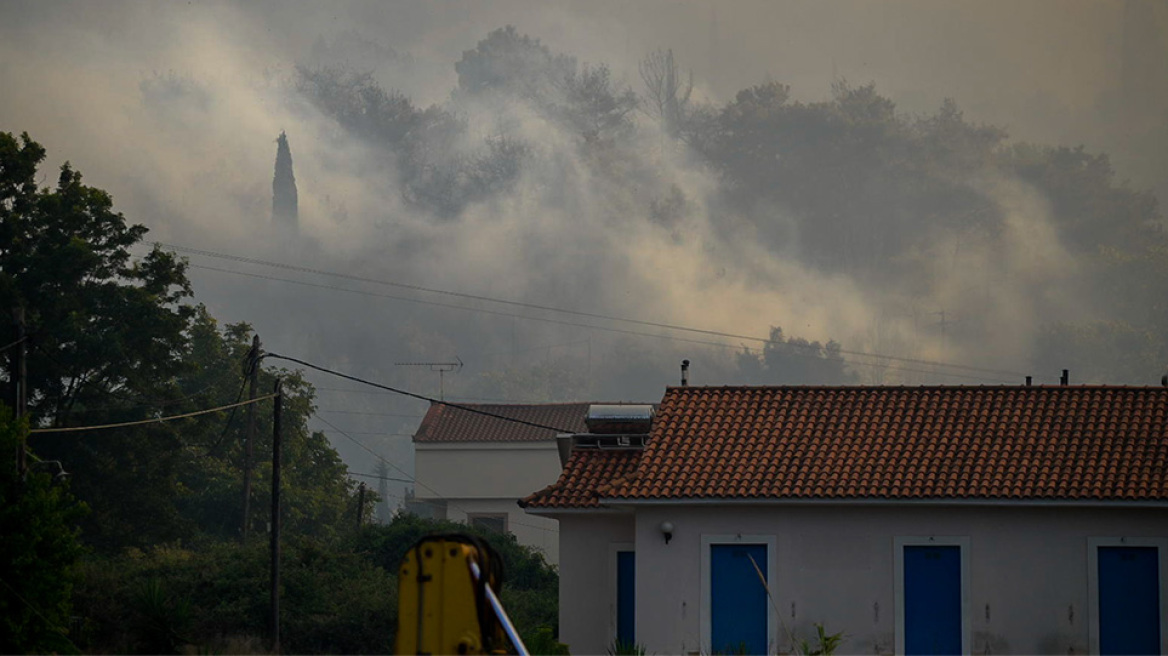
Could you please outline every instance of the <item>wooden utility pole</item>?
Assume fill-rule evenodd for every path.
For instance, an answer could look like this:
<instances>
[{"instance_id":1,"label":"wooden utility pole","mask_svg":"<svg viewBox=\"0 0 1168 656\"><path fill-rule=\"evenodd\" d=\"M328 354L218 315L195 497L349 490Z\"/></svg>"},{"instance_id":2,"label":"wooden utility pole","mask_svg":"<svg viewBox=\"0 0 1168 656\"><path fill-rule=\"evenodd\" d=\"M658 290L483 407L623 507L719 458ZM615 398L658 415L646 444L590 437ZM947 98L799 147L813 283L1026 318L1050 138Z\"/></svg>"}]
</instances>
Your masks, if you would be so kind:
<instances>
[{"instance_id":1,"label":"wooden utility pole","mask_svg":"<svg viewBox=\"0 0 1168 656\"><path fill-rule=\"evenodd\" d=\"M357 527L359 530L363 523L363 515L366 487L366 483L361 482L359 486L359 490L357 512Z\"/></svg>"},{"instance_id":2,"label":"wooden utility pole","mask_svg":"<svg viewBox=\"0 0 1168 656\"><path fill-rule=\"evenodd\" d=\"M246 543L248 538L250 519L250 505L252 482L253 452L256 427L256 405L254 401L257 395L257 390L261 343L258 334L253 337L252 347L248 359L249 399L253 402L248 405L248 421L245 441L242 518L241 531L241 542Z\"/></svg>"},{"instance_id":3,"label":"wooden utility pole","mask_svg":"<svg viewBox=\"0 0 1168 656\"><path fill-rule=\"evenodd\" d=\"M25 314L23 306L14 308L13 314L16 330L17 343L15 349L12 376L13 384L13 407L17 422L25 415L27 398L26 391L26 373ZM26 456L26 432L20 431L21 437L17 445L16 464L16 473L18 481L22 480L27 467Z\"/></svg>"},{"instance_id":4,"label":"wooden utility pole","mask_svg":"<svg viewBox=\"0 0 1168 656\"><path fill-rule=\"evenodd\" d=\"M274 389L273 439L272 464L271 519L270 549L271 555L271 613L270 622L272 643L271 652L278 654L280 650L279 594L280 572L280 517L281 453L281 423L282 399L281 380L277 377Z\"/></svg>"}]
</instances>

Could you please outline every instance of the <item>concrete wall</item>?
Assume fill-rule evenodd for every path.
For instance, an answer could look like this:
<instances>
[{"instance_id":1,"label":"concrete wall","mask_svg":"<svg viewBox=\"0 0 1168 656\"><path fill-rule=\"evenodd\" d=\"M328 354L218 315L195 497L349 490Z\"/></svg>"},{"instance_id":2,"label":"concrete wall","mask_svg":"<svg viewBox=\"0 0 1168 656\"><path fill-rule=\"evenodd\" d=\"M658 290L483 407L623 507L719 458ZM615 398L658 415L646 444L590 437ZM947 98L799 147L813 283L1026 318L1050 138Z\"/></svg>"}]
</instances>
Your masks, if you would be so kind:
<instances>
[{"instance_id":1,"label":"concrete wall","mask_svg":"<svg viewBox=\"0 0 1168 656\"><path fill-rule=\"evenodd\" d=\"M559 640L567 644L572 654L604 654L615 636L616 618L616 578L615 545L631 545L634 538L634 519L632 515L605 514L591 515L578 514L560 516L560 545Z\"/></svg>"},{"instance_id":2,"label":"concrete wall","mask_svg":"<svg viewBox=\"0 0 1168 656\"><path fill-rule=\"evenodd\" d=\"M415 492L418 498L511 498L516 500L555 482L562 470L555 441L529 443L493 443L489 442L422 444L415 444L415 476L420 483Z\"/></svg>"},{"instance_id":3,"label":"concrete wall","mask_svg":"<svg viewBox=\"0 0 1168 656\"><path fill-rule=\"evenodd\" d=\"M446 499L445 518L465 522L467 513L505 513L508 517L508 529L520 543L542 550L550 564L559 564L558 523L553 519L528 515L517 505L517 500L556 481L561 471L558 451L554 441L528 443L510 443L484 442L415 444L416 499L421 502Z\"/></svg>"},{"instance_id":4,"label":"concrete wall","mask_svg":"<svg viewBox=\"0 0 1168 656\"><path fill-rule=\"evenodd\" d=\"M514 498L502 499L449 499L447 503L446 518L453 521L466 522L468 513L507 514L507 531L514 535L520 544L533 547L542 551L548 563L552 565L559 565L559 523L554 519L542 516L530 515L518 506Z\"/></svg>"},{"instance_id":5,"label":"concrete wall","mask_svg":"<svg viewBox=\"0 0 1168 656\"><path fill-rule=\"evenodd\" d=\"M1066 507L876 506L641 506L636 510L637 596L636 635L651 653L708 653L707 637L702 635L701 536L772 535L776 546L769 583L778 609L774 648L784 653L790 649L790 636L812 638L817 621L830 633L843 632L846 638L838 653L892 653L895 646L894 539L899 536L953 536L969 538L969 645L973 653L1086 653L1089 649L1087 538L1105 536L1168 537L1168 509L1094 509ZM585 640L573 653L600 653L614 631L600 637L614 576L602 555L605 543L624 539L616 524L596 525L593 519L566 515L561 520L561 629L566 637ZM658 527L666 519L675 525L673 538L667 546Z\"/></svg>"}]
</instances>

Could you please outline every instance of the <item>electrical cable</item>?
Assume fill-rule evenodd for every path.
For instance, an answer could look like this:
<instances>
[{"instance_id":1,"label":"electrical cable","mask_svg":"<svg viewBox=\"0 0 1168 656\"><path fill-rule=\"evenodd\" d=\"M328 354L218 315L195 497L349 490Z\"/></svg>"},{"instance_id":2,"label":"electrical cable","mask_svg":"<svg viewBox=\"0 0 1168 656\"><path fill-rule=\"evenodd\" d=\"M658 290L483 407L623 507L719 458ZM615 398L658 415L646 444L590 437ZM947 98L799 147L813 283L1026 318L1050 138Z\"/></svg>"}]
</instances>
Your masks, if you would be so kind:
<instances>
[{"instance_id":1,"label":"electrical cable","mask_svg":"<svg viewBox=\"0 0 1168 656\"><path fill-rule=\"evenodd\" d=\"M575 433L576 431L509 417L459 404L437 399L363 379L319 366L299 359L270 352L262 354L266 358L273 358L285 360L345 379L371 386L409 397L427 401L433 404L439 404L469 412L510 422L553 431L560 433ZM318 418L335 429L340 430L322 418Z\"/></svg>"},{"instance_id":2,"label":"electrical cable","mask_svg":"<svg viewBox=\"0 0 1168 656\"><path fill-rule=\"evenodd\" d=\"M354 411L330 409L317 409L316 412L325 412L333 414L339 414L362 415L386 417L414 418L419 419L423 418L424 415L385 413L358 411Z\"/></svg>"},{"instance_id":3,"label":"electrical cable","mask_svg":"<svg viewBox=\"0 0 1168 656\"><path fill-rule=\"evenodd\" d=\"M408 437L413 437L414 433L398 433L386 432L364 431L348 431L354 435L381 436Z\"/></svg>"},{"instance_id":4,"label":"electrical cable","mask_svg":"<svg viewBox=\"0 0 1168 656\"><path fill-rule=\"evenodd\" d=\"M413 483L413 480L383 476L349 471L347 474L351 476L358 476L382 480L400 482Z\"/></svg>"},{"instance_id":5,"label":"electrical cable","mask_svg":"<svg viewBox=\"0 0 1168 656\"><path fill-rule=\"evenodd\" d=\"M278 394L272 393L254 399L217 407L171 416L150 419L91 426L32 429L27 432L31 434L39 434L86 431L125 427L165 422L174 420L202 415L255 403L275 397Z\"/></svg>"},{"instance_id":6,"label":"electrical cable","mask_svg":"<svg viewBox=\"0 0 1168 656\"><path fill-rule=\"evenodd\" d=\"M693 333L773 344L771 339L752 336L603 314L452 291L393 281L378 279L247 257L159 242L155 242L157 246L169 248L180 252L268 267L332 277L417 291L544 311ZM841 354L881 359L915 364L945 367L967 371L1020 377L1026 375L1018 372L916 358L911 358L859 351L840 349ZM783 343L798 348L815 348L811 345Z\"/></svg>"},{"instance_id":7,"label":"electrical cable","mask_svg":"<svg viewBox=\"0 0 1168 656\"><path fill-rule=\"evenodd\" d=\"M746 346L617 328L499 311L378 293L279 277L199 265L189 265L193 268L335 291L472 312L606 332L695 344L725 349L750 349ZM1002 379L943 371L916 369L886 362L871 362L848 359L845 364L880 368L889 367L897 371L934 375L971 380L1000 383ZM792 344L755 337L743 337L750 340L773 344L789 345L798 348L811 348L810 345ZM786 355L814 360L822 360L818 354L794 352ZM867 356L888 359L898 358L879 354L865 354L861 352L845 351L853 357ZM958 366L938 362L933 364L937 366Z\"/></svg>"},{"instance_id":8,"label":"electrical cable","mask_svg":"<svg viewBox=\"0 0 1168 656\"><path fill-rule=\"evenodd\" d=\"M28 340L29 335L26 335L4 346L0 347L0 352L3 352Z\"/></svg>"}]
</instances>

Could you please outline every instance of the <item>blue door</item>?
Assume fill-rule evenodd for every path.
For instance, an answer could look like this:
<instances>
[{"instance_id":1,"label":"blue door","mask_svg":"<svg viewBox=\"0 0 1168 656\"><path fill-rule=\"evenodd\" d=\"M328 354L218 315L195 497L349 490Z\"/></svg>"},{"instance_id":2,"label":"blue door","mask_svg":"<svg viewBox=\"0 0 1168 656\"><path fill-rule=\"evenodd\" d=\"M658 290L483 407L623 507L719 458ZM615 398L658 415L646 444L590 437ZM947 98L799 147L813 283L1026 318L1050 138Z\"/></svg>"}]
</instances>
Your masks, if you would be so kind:
<instances>
[{"instance_id":1,"label":"blue door","mask_svg":"<svg viewBox=\"0 0 1168 656\"><path fill-rule=\"evenodd\" d=\"M768 654L767 592L762 580L767 577L767 546L763 544L734 544L730 545L711 545L710 562L710 592L711 646L714 653L745 654Z\"/></svg>"},{"instance_id":2,"label":"blue door","mask_svg":"<svg viewBox=\"0 0 1168 656\"><path fill-rule=\"evenodd\" d=\"M1098 571L1099 646L1101 654L1160 654L1159 564L1157 547L1099 547L1097 555Z\"/></svg>"},{"instance_id":3,"label":"blue door","mask_svg":"<svg viewBox=\"0 0 1168 656\"><path fill-rule=\"evenodd\" d=\"M635 551L617 551L617 640L627 645L635 644Z\"/></svg>"},{"instance_id":4,"label":"blue door","mask_svg":"<svg viewBox=\"0 0 1168 656\"><path fill-rule=\"evenodd\" d=\"M904 596L904 641L906 654L962 654L961 579L961 555L959 546L917 546L905 545L903 554Z\"/></svg>"}]
</instances>

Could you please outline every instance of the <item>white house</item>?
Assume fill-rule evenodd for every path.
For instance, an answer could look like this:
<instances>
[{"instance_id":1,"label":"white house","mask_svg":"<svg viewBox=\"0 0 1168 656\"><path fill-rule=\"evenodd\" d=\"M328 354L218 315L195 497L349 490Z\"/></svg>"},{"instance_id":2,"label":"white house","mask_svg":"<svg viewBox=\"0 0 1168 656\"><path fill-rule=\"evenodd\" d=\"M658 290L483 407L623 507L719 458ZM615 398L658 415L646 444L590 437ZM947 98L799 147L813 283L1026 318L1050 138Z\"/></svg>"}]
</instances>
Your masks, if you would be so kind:
<instances>
[{"instance_id":1,"label":"white house","mask_svg":"<svg viewBox=\"0 0 1168 656\"><path fill-rule=\"evenodd\" d=\"M458 404L468 410L442 404L432 404L414 435L416 489L412 506L421 508L429 516L463 522L512 533L519 543L541 549L550 564L557 564L559 546L557 521L551 517L527 515L515 505L515 499L556 480L562 469L556 443L557 432L584 432L588 403L524 404ZM506 421L489 415L496 415L519 421Z\"/></svg>"},{"instance_id":2,"label":"white house","mask_svg":"<svg viewBox=\"0 0 1168 656\"><path fill-rule=\"evenodd\" d=\"M644 645L649 653L786 653L797 640L814 638L816 623L845 636L838 653L1168 653L1168 388L1092 386L1020 387L668 387L646 439L578 439L559 481L521 500L530 516L560 520L560 638L576 653L603 653L617 636Z\"/></svg>"}]
</instances>

